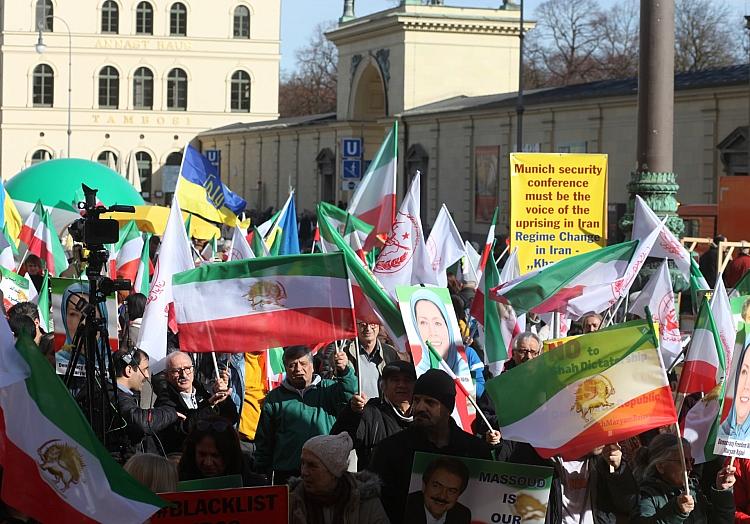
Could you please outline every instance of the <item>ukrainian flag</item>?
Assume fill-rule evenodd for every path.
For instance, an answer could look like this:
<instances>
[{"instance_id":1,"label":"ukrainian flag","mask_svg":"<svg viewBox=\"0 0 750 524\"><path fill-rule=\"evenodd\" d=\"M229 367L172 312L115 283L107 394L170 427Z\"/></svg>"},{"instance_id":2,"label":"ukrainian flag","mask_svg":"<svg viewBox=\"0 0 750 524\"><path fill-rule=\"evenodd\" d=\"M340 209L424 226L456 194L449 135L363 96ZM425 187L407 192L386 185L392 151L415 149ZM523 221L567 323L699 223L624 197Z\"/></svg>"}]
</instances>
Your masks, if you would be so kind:
<instances>
[{"instance_id":1,"label":"ukrainian flag","mask_svg":"<svg viewBox=\"0 0 750 524\"><path fill-rule=\"evenodd\" d=\"M231 191L222 183L217 169L202 155L194 148L188 144L185 150L183 161L175 195L178 200L182 210L192 212L210 221L224 223L231 226L237 225L238 217L246 208L246 201Z\"/></svg>"},{"instance_id":2,"label":"ukrainian flag","mask_svg":"<svg viewBox=\"0 0 750 524\"><path fill-rule=\"evenodd\" d=\"M284 206L280 212L276 214L272 225L265 238L265 243L269 250L271 256L299 254L300 252L298 236L298 227L296 213L296 208L292 192L289 196Z\"/></svg>"}]
</instances>

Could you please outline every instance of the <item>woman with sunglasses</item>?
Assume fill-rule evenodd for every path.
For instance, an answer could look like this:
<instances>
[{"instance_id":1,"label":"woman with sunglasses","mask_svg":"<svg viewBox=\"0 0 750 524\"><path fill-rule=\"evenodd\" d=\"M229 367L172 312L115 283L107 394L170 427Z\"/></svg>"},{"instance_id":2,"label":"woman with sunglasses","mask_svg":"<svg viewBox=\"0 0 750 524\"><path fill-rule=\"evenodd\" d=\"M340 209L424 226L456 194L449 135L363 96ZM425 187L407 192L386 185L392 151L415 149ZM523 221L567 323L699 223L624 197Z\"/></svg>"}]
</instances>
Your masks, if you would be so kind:
<instances>
[{"instance_id":1,"label":"woman with sunglasses","mask_svg":"<svg viewBox=\"0 0 750 524\"><path fill-rule=\"evenodd\" d=\"M639 497L631 517L631 523L640 523L733 524L735 507L732 489L735 482L734 467L725 466L717 474L714 485L706 493L695 479L689 478L690 493L684 493L684 472L678 437L672 434L664 433L653 438L648 447L640 448L636 456L636 478L640 481ZM688 475L691 473L693 462L689 442L683 439L684 457Z\"/></svg>"},{"instance_id":2,"label":"woman with sunglasses","mask_svg":"<svg viewBox=\"0 0 750 524\"><path fill-rule=\"evenodd\" d=\"M220 416L212 416L197 420L194 427L186 439L183 452L178 466L179 480L183 481L233 475L242 475L244 486L256 486L265 484L265 477L252 473L244 460L237 432L227 420Z\"/></svg>"}]
</instances>

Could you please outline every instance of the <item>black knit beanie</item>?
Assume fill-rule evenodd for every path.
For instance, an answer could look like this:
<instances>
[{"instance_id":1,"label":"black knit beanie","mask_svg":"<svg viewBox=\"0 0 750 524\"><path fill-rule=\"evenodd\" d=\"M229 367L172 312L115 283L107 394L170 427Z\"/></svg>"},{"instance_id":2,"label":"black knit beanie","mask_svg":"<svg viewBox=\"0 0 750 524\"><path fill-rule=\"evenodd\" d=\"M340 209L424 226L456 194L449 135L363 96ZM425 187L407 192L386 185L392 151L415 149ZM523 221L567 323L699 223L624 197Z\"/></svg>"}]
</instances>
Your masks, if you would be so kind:
<instances>
[{"instance_id":1,"label":"black knit beanie","mask_svg":"<svg viewBox=\"0 0 750 524\"><path fill-rule=\"evenodd\" d=\"M449 412L453 411L455 404L455 385L451 377L444 371L437 369L429 369L417 379L414 388L414 395L422 395L431 397L437 400L445 406Z\"/></svg>"}]
</instances>

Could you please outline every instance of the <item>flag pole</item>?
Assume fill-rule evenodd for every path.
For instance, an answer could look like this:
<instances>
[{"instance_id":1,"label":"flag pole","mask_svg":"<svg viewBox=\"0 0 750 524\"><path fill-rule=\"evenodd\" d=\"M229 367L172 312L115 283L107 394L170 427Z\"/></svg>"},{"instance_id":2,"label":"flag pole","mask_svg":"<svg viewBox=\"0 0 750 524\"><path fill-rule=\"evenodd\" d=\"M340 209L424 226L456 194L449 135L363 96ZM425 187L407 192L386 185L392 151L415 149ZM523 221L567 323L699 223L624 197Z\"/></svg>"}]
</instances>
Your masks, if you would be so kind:
<instances>
[{"instance_id":1,"label":"flag pole","mask_svg":"<svg viewBox=\"0 0 750 524\"><path fill-rule=\"evenodd\" d=\"M451 370L451 372L447 374L453 378L455 385L458 386L461 391L473 406L482 420L490 430L493 428L483 412L475 401L460 381ZM425 341L426 344L431 352L440 359L440 362L444 364L443 360L439 353L432 346L429 341ZM446 368L447 364L445 364Z\"/></svg>"},{"instance_id":2,"label":"flag pole","mask_svg":"<svg viewBox=\"0 0 750 524\"><path fill-rule=\"evenodd\" d=\"M355 372L358 379L358 395L362 397L362 384L360 372L359 358L360 352L360 346L356 335L354 339L355 343L356 354L354 357L355 363L354 361Z\"/></svg>"},{"instance_id":3,"label":"flag pole","mask_svg":"<svg viewBox=\"0 0 750 524\"><path fill-rule=\"evenodd\" d=\"M220 380L220 376L218 366L216 355L215 351L211 351L211 354L214 368L217 380L217 381Z\"/></svg>"},{"instance_id":4,"label":"flag pole","mask_svg":"<svg viewBox=\"0 0 750 524\"><path fill-rule=\"evenodd\" d=\"M356 332L354 337L356 354L354 356L355 361L353 364L357 378L358 386L358 395L362 396L362 388L360 370L359 362L360 348L357 334ZM347 286L352 314L352 319L355 330L357 326L357 321L354 306L353 296L351 284L351 279L349 275L349 270L345 262L344 267L347 277Z\"/></svg>"},{"instance_id":5,"label":"flag pole","mask_svg":"<svg viewBox=\"0 0 750 524\"><path fill-rule=\"evenodd\" d=\"M504 255L509 251L509 247L507 244L506 247L498 257L499 258L495 259L495 263L497 266Z\"/></svg>"},{"instance_id":6,"label":"flag pole","mask_svg":"<svg viewBox=\"0 0 750 524\"><path fill-rule=\"evenodd\" d=\"M690 495L689 482L684 452L684 446L681 431L679 427L679 422L675 422L675 426L678 439L678 444L680 455L680 460L682 468L683 474L683 478L685 494Z\"/></svg>"}]
</instances>

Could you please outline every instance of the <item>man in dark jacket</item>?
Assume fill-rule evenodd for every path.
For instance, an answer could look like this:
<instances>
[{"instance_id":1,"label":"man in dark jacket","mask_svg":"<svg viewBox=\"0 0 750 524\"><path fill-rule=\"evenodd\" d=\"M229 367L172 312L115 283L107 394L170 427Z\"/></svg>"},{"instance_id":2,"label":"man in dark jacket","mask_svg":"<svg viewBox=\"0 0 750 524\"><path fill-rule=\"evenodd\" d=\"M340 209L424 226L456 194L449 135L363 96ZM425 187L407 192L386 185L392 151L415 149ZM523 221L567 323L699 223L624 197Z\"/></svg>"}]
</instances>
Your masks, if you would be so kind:
<instances>
[{"instance_id":1,"label":"man in dark jacket","mask_svg":"<svg viewBox=\"0 0 750 524\"><path fill-rule=\"evenodd\" d=\"M184 441L199 419L217 415L226 419L230 425L235 425L239 419L236 407L231 398L231 392L227 387L228 375L225 370L221 375L221 379L214 382L214 391L210 394L199 381L194 380L194 366L189 354L177 351L169 354L166 361L165 378L154 382L157 399L154 406L172 405L184 417L158 433L166 454L182 451Z\"/></svg>"},{"instance_id":2,"label":"man in dark jacket","mask_svg":"<svg viewBox=\"0 0 750 524\"><path fill-rule=\"evenodd\" d=\"M144 382L148 381L150 376L148 355L139 349L117 351L113 356L116 378L116 386L109 394L114 401L115 392L120 420L115 420L113 426L120 428L107 436L107 446L110 452L117 455L120 460L124 461L130 456L139 452L163 453L154 434L183 417L175 409L174 405L167 404L151 409L141 409L139 403L141 390Z\"/></svg>"},{"instance_id":3,"label":"man in dark jacket","mask_svg":"<svg viewBox=\"0 0 750 524\"><path fill-rule=\"evenodd\" d=\"M335 434L347 431L352 439L357 456L358 471L365 469L369 463L373 448L386 438L408 427L412 422L411 405L416 375L413 363L397 360L385 366L382 372L382 397L373 398L366 402L363 396L355 395L339 415L330 433Z\"/></svg>"},{"instance_id":4,"label":"man in dark jacket","mask_svg":"<svg viewBox=\"0 0 750 524\"><path fill-rule=\"evenodd\" d=\"M415 383L412 410L414 421L410 427L383 440L375 449L368 469L378 474L383 482L381 499L392 524L403 523L404 514L411 477L414 454L418 451L446 455L492 460L490 449L483 441L460 429L451 417L455 404L455 386L452 379L442 370L432 369L425 372Z\"/></svg>"}]
</instances>

